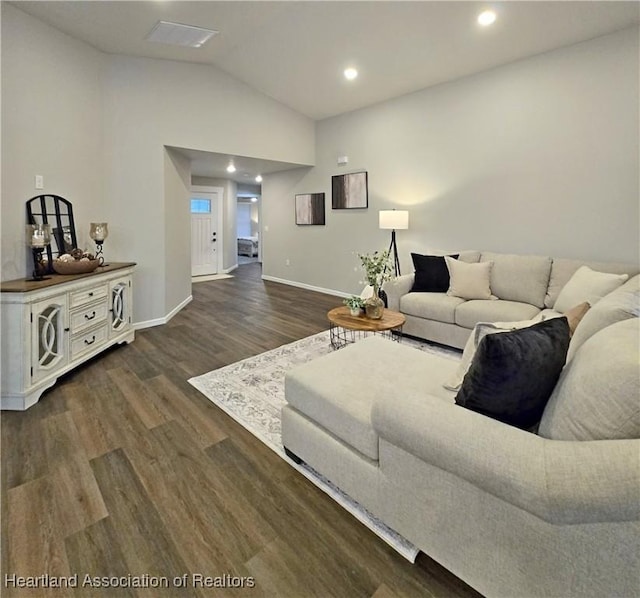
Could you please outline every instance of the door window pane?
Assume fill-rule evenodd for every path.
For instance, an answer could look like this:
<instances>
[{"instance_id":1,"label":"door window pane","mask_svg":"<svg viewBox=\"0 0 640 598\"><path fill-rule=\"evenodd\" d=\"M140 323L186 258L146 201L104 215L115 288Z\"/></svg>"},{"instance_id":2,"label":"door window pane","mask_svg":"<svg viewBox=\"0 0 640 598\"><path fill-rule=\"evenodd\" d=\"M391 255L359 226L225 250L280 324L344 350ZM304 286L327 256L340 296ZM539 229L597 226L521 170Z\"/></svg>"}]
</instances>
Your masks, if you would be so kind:
<instances>
[{"instance_id":1,"label":"door window pane","mask_svg":"<svg viewBox=\"0 0 640 598\"><path fill-rule=\"evenodd\" d=\"M211 213L211 201L208 199L191 199L191 213Z\"/></svg>"}]
</instances>

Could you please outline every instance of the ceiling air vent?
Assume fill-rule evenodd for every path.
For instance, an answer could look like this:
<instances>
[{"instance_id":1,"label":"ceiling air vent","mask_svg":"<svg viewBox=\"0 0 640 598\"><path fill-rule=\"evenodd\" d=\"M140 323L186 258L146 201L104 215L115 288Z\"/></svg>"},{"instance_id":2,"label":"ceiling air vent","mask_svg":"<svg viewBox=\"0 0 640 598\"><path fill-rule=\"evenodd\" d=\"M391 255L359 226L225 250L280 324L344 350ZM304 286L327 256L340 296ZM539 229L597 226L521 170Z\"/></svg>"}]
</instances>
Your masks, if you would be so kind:
<instances>
[{"instance_id":1,"label":"ceiling air vent","mask_svg":"<svg viewBox=\"0 0 640 598\"><path fill-rule=\"evenodd\" d=\"M159 21L147 36L145 40L149 41L171 45L196 48L202 47L208 40L219 32L215 30L212 30L199 27L164 21Z\"/></svg>"}]
</instances>

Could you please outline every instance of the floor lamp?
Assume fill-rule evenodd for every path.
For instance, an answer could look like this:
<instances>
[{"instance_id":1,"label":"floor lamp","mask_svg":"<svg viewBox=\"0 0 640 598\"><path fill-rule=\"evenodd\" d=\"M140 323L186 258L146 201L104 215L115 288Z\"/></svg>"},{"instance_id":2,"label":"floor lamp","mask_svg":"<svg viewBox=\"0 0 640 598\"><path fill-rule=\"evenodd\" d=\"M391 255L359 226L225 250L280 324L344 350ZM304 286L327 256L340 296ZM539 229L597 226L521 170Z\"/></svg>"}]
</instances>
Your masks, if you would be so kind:
<instances>
[{"instance_id":1,"label":"floor lamp","mask_svg":"<svg viewBox=\"0 0 640 598\"><path fill-rule=\"evenodd\" d=\"M389 254L392 258L394 264L395 276L399 276L401 273L396 241L396 230L404 230L408 229L409 219L409 212L405 210L381 210L379 213L379 229L391 230L391 240L389 248Z\"/></svg>"}]
</instances>

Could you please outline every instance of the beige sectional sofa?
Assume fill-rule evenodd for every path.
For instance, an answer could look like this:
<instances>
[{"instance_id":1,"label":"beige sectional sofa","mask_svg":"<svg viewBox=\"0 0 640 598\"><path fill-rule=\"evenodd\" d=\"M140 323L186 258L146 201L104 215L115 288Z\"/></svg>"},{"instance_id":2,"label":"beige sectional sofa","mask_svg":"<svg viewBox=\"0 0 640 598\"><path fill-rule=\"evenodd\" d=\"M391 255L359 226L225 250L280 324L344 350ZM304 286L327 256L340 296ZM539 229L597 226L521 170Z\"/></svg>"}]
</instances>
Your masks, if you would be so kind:
<instances>
[{"instance_id":1,"label":"beige sectional sofa","mask_svg":"<svg viewBox=\"0 0 640 598\"><path fill-rule=\"evenodd\" d=\"M291 370L285 380L286 405L282 412L282 439L291 457L306 462L423 551L488 598L638 596L640 586L640 279L637 275L593 306L578 326L569 346L568 359L544 412L538 434L516 428L454 404L455 393L442 386L456 372L458 362L380 338L369 338ZM412 332L446 341L454 337L460 345L470 329L457 324L453 322L414 316ZM553 305L563 279L567 281L574 266L560 261L544 294L548 305ZM494 317L528 317L544 306L524 305Z\"/></svg>"},{"instance_id":2,"label":"beige sectional sofa","mask_svg":"<svg viewBox=\"0 0 640 598\"><path fill-rule=\"evenodd\" d=\"M415 274L403 275L385 284L384 288L388 298L388 307L405 315L406 321L403 332L409 335L458 348L463 349L471 331L478 322L529 320L544 310L552 310L560 291L580 266L586 265L597 271L633 275L638 273L638 266L628 264L593 262L539 256L511 255L492 252L461 251L458 260L468 263L493 261L490 286L497 300L466 300L440 293L411 293Z\"/></svg>"}]
</instances>

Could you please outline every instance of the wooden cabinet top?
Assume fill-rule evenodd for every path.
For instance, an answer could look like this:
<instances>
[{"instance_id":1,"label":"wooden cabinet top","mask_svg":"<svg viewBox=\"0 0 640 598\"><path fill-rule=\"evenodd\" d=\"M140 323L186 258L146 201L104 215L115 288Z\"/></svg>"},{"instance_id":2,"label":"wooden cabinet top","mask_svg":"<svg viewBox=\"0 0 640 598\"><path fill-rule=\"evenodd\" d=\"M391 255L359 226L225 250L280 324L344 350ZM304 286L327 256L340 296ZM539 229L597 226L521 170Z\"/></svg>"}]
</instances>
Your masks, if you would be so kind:
<instances>
[{"instance_id":1,"label":"wooden cabinet top","mask_svg":"<svg viewBox=\"0 0 640 598\"><path fill-rule=\"evenodd\" d=\"M0 283L0 292L5 293L24 293L41 290L50 287L66 283L98 276L115 271L131 267L137 264L133 262L125 262L123 263L111 263L105 266L99 267L92 272L88 273L71 275L48 274L46 280L36 280L23 278Z\"/></svg>"}]
</instances>

